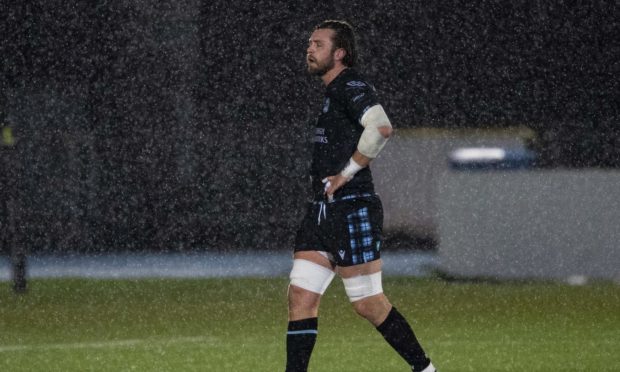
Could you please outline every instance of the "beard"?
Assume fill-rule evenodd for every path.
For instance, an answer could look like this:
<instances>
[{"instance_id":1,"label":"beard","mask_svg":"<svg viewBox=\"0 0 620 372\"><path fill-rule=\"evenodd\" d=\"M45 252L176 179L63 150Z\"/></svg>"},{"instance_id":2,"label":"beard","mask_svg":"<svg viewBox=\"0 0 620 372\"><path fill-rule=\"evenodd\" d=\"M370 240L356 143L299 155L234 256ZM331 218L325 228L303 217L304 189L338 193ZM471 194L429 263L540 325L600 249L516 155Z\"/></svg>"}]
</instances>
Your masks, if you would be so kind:
<instances>
[{"instance_id":1,"label":"beard","mask_svg":"<svg viewBox=\"0 0 620 372\"><path fill-rule=\"evenodd\" d=\"M311 61L307 61L307 71L312 75L318 76L322 76L326 74L330 70L334 67L335 64L333 56L330 55L329 58L322 62L320 62L314 59ZM313 62L313 65L309 64Z\"/></svg>"}]
</instances>

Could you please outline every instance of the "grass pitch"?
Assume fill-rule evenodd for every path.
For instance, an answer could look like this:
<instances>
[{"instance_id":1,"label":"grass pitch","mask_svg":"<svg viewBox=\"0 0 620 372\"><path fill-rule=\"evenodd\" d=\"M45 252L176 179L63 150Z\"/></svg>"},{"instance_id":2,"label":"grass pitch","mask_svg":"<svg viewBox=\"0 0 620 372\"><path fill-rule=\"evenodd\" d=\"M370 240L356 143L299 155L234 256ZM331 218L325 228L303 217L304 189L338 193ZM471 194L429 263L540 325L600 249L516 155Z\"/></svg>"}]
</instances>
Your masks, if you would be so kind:
<instances>
[{"instance_id":1,"label":"grass pitch","mask_svg":"<svg viewBox=\"0 0 620 372\"><path fill-rule=\"evenodd\" d=\"M284 371L286 316L286 278L281 279L93 280L76 279L31 280L28 294L19 296L12 295L9 282L0 282L0 371ZM383 286L391 300L410 321L423 345L441 371L620 371L620 285L597 283L579 287L550 283L454 283L433 279L397 278L387 277ZM371 325L353 313L340 282L336 279L324 296L319 323L319 336L309 371L383 371L407 371L408 367L384 341Z\"/></svg>"}]
</instances>

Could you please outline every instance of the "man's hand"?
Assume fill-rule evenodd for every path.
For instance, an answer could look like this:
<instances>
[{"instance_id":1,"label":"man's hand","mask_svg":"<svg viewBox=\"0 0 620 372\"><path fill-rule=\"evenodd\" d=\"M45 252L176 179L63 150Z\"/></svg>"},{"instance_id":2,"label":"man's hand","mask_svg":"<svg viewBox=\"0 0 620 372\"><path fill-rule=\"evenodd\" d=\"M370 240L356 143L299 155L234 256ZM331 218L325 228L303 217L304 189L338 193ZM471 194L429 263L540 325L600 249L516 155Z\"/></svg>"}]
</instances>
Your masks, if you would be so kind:
<instances>
[{"instance_id":1,"label":"man's hand","mask_svg":"<svg viewBox=\"0 0 620 372\"><path fill-rule=\"evenodd\" d=\"M348 182L347 178L340 174L336 174L338 175L328 176L321 181L325 184L325 192L324 192L327 196L329 201L333 200L333 194L344 185Z\"/></svg>"},{"instance_id":2,"label":"man's hand","mask_svg":"<svg viewBox=\"0 0 620 372\"><path fill-rule=\"evenodd\" d=\"M325 186L324 189L324 194L327 195L329 201L332 201L334 193L352 179L355 173L365 167L368 166L372 159L365 156L356 150L352 156L351 161L340 174L325 177L322 181ZM351 168L354 168L353 173L346 171ZM350 173L348 177L346 173Z\"/></svg>"}]
</instances>

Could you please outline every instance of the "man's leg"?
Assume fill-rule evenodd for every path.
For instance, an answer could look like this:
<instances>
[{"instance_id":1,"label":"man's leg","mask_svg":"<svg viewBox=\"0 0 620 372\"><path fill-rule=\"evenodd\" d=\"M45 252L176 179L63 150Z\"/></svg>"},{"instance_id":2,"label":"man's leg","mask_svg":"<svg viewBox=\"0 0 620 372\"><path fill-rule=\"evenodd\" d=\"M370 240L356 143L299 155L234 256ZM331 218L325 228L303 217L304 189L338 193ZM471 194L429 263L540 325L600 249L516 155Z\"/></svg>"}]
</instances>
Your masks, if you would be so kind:
<instances>
[{"instance_id":1,"label":"man's leg","mask_svg":"<svg viewBox=\"0 0 620 372\"><path fill-rule=\"evenodd\" d=\"M404 358L414 371L434 372L435 370L418 341L412 329L404 317L392 306L382 290L381 275L381 259L364 264L346 267L338 267L338 273L343 279L347 293L357 313L372 323L390 345Z\"/></svg>"},{"instance_id":2,"label":"man's leg","mask_svg":"<svg viewBox=\"0 0 620 372\"><path fill-rule=\"evenodd\" d=\"M335 275L331 264L328 259L315 251L295 252L293 268L290 276L291 280L288 293L289 309L289 320L287 334L287 359L286 372L305 372L318 334L318 310L321 297Z\"/></svg>"}]
</instances>

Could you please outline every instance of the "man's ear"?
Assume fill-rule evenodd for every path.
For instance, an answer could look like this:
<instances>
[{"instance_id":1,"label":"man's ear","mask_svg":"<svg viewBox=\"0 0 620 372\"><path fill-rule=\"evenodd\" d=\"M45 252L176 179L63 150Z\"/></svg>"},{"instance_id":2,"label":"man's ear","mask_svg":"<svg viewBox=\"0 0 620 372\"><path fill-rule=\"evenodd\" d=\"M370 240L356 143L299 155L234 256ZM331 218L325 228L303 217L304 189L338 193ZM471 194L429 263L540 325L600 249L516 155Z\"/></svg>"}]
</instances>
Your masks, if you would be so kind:
<instances>
[{"instance_id":1,"label":"man's ear","mask_svg":"<svg viewBox=\"0 0 620 372\"><path fill-rule=\"evenodd\" d=\"M342 59L346 56L346 52L345 49L341 48L338 48L335 52L334 56L336 60L342 61Z\"/></svg>"}]
</instances>

